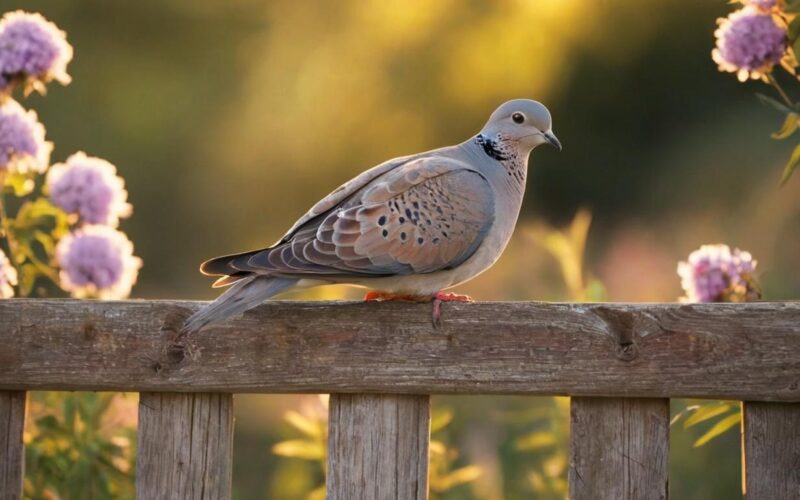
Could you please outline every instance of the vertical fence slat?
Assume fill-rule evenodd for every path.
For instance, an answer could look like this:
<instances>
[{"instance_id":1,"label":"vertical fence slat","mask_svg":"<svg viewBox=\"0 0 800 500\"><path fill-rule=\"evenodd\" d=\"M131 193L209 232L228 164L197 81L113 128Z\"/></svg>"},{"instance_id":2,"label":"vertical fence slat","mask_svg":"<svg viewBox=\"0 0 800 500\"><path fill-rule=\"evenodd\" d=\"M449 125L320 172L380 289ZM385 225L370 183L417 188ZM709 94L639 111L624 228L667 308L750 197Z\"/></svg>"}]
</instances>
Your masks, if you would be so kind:
<instances>
[{"instance_id":1,"label":"vertical fence slat","mask_svg":"<svg viewBox=\"0 0 800 500\"><path fill-rule=\"evenodd\" d=\"M745 469L745 487L747 500L795 500L800 498L800 403L778 403L744 402L743 407L743 441Z\"/></svg>"},{"instance_id":2,"label":"vertical fence slat","mask_svg":"<svg viewBox=\"0 0 800 500\"><path fill-rule=\"evenodd\" d=\"M378 500L389 499L428 499L428 453L430 429L430 397L413 395L362 395L339 394L331 396L329 407L329 436L327 492L327 500L348 500L366 498Z\"/></svg>"},{"instance_id":3,"label":"vertical fence slat","mask_svg":"<svg viewBox=\"0 0 800 500\"><path fill-rule=\"evenodd\" d=\"M26 401L26 393L22 391L0 391L0 500L15 500L22 497L22 484L24 472L24 450L23 437Z\"/></svg>"},{"instance_id":4,"label":"vertical fence slat","mask_svg":"<svg viewBox=\"0 0 800 500\"><path fill-rule=\"evenodd\" d=\"M163 499L195 499L224 500L231 498L233 423L233 398L231 394L215 393L140 393L136 487L138 500Z\"/></svg>"},{"instance_id":5,"label":"vertical fence slat","mask_svg":"<svg viewBox=\"0 0 800 500\"><path fill-rule=\"evenodd\" d=\"M638 500L643 499L666 499L668 494L669 399L591 398L572 398L571 403L571 425L569 482L570 498L575 500L606 498Z\"/></svg>"}]
</instances>

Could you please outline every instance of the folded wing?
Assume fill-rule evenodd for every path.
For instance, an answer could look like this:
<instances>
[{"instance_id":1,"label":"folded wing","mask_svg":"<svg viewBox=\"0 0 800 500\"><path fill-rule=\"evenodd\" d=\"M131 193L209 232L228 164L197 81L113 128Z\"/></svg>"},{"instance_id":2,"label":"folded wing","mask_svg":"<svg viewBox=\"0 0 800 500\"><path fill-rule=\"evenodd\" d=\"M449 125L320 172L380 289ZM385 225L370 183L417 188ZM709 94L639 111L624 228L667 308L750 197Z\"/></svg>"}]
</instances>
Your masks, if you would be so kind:
<instances>
[{"instance_id":1,"label":"folded wing","mask_svg":"<svg viewBox=\"0 0 800 500\"><path fill-rule=\"evenodd\" d=\"M223 275L217 286L226 285L253 273L292 277L377 276L433 272L455 267L470 257L480 245L493 221L494 201L490 186L484 177L464 163L448 158L434 156L415 159L395 167L360 185L352 185L358 178L330 195L302 218L279 243L267 249L213 259L200 268L207 274Z\"/></svg>"}]
</instances>

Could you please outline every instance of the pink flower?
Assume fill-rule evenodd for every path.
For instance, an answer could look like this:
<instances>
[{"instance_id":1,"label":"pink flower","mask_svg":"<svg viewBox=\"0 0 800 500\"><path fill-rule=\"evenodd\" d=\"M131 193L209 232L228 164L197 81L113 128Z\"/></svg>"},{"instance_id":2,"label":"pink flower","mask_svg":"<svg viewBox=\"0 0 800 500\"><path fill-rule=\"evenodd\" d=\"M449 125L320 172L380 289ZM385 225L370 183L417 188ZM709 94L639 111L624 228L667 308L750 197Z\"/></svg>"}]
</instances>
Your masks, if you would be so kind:
<instances>
[{"instance_id":1,"label":"pink flower","mask_svg":"<svg viewBox=\"0 0 800 500\"><path fill-rule=\"evenodd\" d=\"M722 19L718 19L719 28L715 31L716 47L712 52L712 58L718 64L720 71L736 73L740 81L745 81L749 78L758 79L771 71L773 66L783 58L788 46L788 37L785 27L779 26L772 15L752 7L746 7Z\"/></svg>"},{"instance_id":2,"label":"pink flower","mask_svg":"<svg viewBox=\"0 0 800 500\"><path fill-rule=\"evenodd\" d=\"M679 263L677 270L678 274L681 278L681 284L686 295L680 300L684 302L743 302L760 298L760 291L753 275L757 264L749 252L736 249L732 252L728 246L723 244L704 245L690 254L687 260Z\"/></svg>"},{"instance_id":3,"label":"pink flower","mask_svg":"<svg viewBox=\"0 0 800 500\"><path fill-rule=\"evenodd\" d=\"M53 144L45 140L45 129L39 121L35 112L27 111L14 100L9 99L0 106L0 172L6 171L24 173L31 171L40 173L46 171Z\"/></svg>"},{"instance_id":4,"label":"pink flower","mask_svg":"<svg viewBox=\"0 0 800 500\"><path fill-rule=\"evenodd\" d=\"M142 264L141 259L133 255L133 245L124 233L106 226L85 226L80 229L62 238L56 246L56 261L61 269L60 273L61 287L75 297L82 298L87 297L111 299L119 299L127 297L136 281L139 270Z\"/></svg>"},{"instance_id":5,"label":"pink flower","mask_svg":"<svg viewBox=\"0 0 800 500\"><path fill-rule=\"evenodd\" d=\"M66 34L38 13L28 13L20 11L6 13L0 20L0 92L8 92L18 83L25 83L27 90L34 89L43 93L45 84L55 79L66 86L71 80L65 69L73 55L73 49L66 40Z\"/></svg>"},{"instance_id":6,"label":"pink flower","mask_svg":"<svg viewBox=\"0 0 800 500\"><path fill-rule=\"evenodd\" d=\"M79 152L69 157L66 162L54 165L50 168L46 180L47 191L54 204L66 212L78 215L81 221L90 224L99 224L117 227L120 218L128 217L132 211L131 205L126 202L127 196L123 179L116 175L116 168L108 161Z\"/></svg>"}]
</instances>

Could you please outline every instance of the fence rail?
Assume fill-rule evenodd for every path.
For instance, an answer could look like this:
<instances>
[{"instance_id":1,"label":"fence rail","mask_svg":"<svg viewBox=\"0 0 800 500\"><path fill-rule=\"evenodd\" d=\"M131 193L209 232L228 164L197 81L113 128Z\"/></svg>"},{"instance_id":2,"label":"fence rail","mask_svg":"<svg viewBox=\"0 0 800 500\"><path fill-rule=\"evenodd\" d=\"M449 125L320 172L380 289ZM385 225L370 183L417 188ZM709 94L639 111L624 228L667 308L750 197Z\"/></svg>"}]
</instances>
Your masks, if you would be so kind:
<instances>
[{"instance_id":1,"label":"fence rail","mask_svg":"<svg viewBox=\"0 0 800 500\"><path fill-rule=\"evenodd\" d=\"M432 328L430 305L399 303L327 303L271 302L227 324L188 336L180 335L179 325L201 303L184 301L142 301L0 300L0 499L20 497L22 475L24 404L26 390L107 390L140 392L137 498L229 498L233 426L231 393L332 393L329 444L328 499L426 498L430 393L572 395L569 486L571 498L667 498L669 398L683 397L745 400L743 433L748 499L800 499L800 303L715 304L711 305L487 303L443 305L441 328Z\"/></svg>"}]
</instances>

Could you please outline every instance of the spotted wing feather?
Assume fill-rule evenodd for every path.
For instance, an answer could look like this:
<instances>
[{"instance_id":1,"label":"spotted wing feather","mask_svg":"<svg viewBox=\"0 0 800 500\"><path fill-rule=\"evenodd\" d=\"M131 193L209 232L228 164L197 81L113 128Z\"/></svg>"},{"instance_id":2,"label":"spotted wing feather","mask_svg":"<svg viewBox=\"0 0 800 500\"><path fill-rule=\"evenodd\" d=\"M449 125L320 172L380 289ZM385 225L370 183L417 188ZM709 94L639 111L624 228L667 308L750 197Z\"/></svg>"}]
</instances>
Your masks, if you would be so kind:
<instances>
[{"instance_id":1,"label":"spotted wing feather","mask_svg":"<svg viewBox=\"0 0 800 500\"><path fill-rule=\"evenodd\" d=\"M228 264L238 272L272 273L288 276L304 276L361 275L368 276L435 272L456 266L468 258L478 247L493 221L494 203L492 192L484 176L460 162L442 157L429 157L411 161L379 177L354 196L314 221L309 220L286 240L271 248L234 259Z\"/></svg>"}]
</instances>

